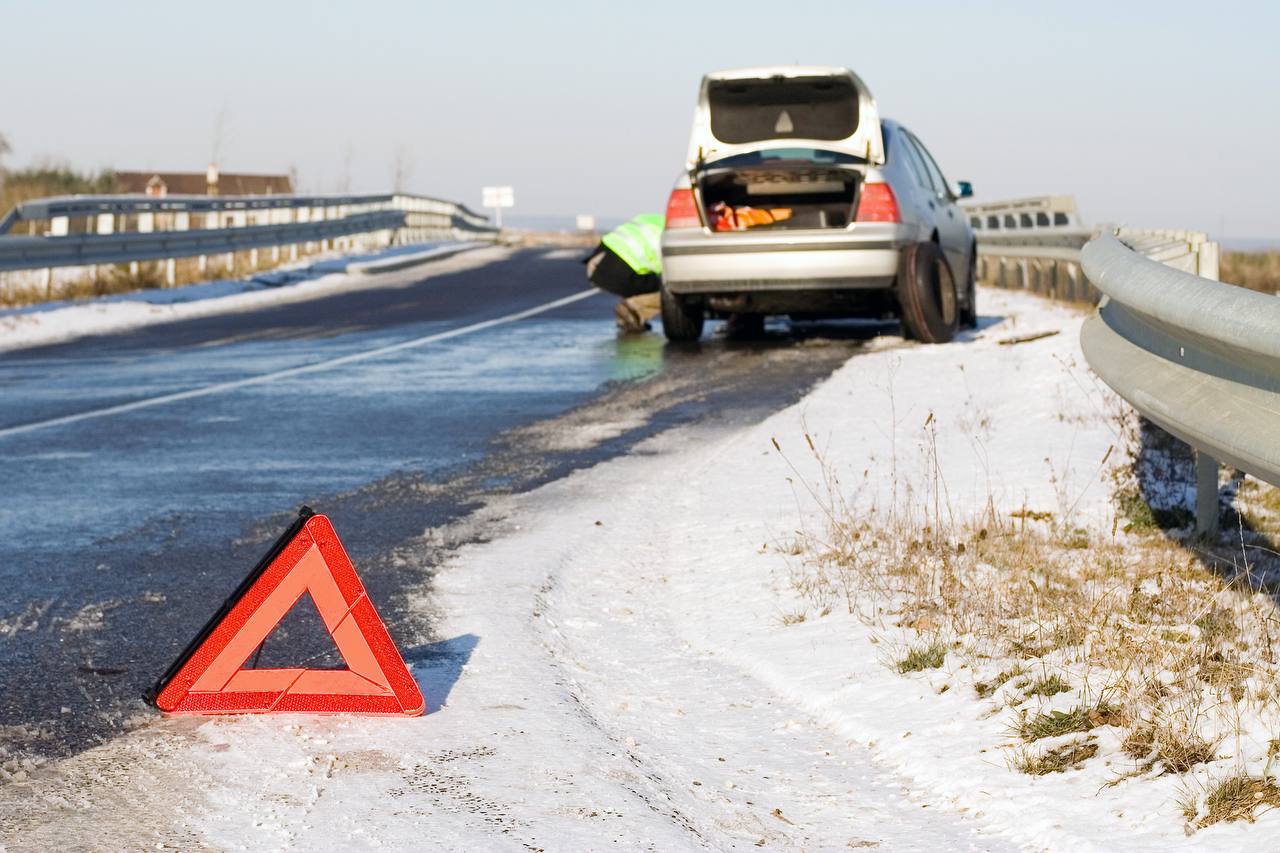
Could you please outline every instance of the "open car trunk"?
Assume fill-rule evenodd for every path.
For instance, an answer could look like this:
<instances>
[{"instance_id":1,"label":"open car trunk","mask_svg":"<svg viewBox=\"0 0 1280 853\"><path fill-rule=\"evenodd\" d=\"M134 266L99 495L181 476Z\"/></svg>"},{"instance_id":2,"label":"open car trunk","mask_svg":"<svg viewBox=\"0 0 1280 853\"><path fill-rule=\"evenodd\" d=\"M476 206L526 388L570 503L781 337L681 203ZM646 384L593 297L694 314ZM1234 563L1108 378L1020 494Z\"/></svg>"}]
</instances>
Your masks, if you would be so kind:
<instances>
[{"instance_id":1,"label":"open car trunk","mask_svg":"<svg viewBox=\"0 0 1280 853\"><path fill-rule=\"evenodd\" d=\"M854 73L844 68L809 66L778 66L713 72L703 78L689 143L686 166L689 170L739 156L779 149L816 149L855 158L860 162L874 166L884 163L883 139L878 108L868 88Z\"/></svg>"},{"instance_id":2,"label":"open car trunk","mask_svg":"<svg viewBox=\"0 0 1280 853\"><path fill-rule=\"evenodd\" d=\"M767 155L740 155L705 165L693 174L707 225L714 232L808 229L843 229L853 221L863 174L863 166L841 161L851 159L814 151L773 151Z\"/></svg>"}]
</instances>

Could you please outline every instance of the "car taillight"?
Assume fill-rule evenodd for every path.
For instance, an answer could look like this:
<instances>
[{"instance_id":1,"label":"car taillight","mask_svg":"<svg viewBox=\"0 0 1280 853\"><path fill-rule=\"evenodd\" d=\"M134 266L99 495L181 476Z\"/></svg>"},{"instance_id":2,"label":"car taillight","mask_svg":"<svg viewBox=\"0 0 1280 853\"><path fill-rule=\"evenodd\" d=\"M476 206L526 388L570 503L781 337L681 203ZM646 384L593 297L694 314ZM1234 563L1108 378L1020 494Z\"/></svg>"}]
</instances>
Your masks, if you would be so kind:
<instances>
[{"instance_id":1,"label":"car taillight","mask_svg":"<svg viewBox=\"0 0 1280 853\"><path fill-rule=\"evenodd\" d=\"M857 222L901 222L898 206L895 196L887 183L864 183L859 203L856 218Z\"/></svg>"},{"instance_id":2,"label":"car taillight","mask_svg":"<svg viewBox=\"0 0 1280 853\"><path fill-rule=\"evenodd\" d=\"M674 189L671 194L668 201L665 224L665 229L700 227L701 222L697 212L693 191L689 189Z\"/></svg>"}]
</instances>

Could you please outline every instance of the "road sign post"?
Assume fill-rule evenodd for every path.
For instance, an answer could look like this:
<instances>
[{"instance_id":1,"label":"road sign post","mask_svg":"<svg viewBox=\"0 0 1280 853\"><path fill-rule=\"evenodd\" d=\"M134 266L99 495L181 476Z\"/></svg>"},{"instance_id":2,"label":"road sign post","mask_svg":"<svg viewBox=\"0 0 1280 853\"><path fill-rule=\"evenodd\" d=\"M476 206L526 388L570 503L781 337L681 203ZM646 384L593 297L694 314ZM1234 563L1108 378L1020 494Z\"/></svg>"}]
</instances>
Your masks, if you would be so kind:
<instances>
[{"instance_id":1,"label":"road sign post","mask_svg":"<svg viewBox=\"0 0 1280 853\"><path fill-rule=\"evenodd\" d=\"M502 228L502 209L514 207L514 192L512 186L492 186L482 188L482 206L493 209L495 213L495 223L498 228Z\"/></svg>"}]
</instances>

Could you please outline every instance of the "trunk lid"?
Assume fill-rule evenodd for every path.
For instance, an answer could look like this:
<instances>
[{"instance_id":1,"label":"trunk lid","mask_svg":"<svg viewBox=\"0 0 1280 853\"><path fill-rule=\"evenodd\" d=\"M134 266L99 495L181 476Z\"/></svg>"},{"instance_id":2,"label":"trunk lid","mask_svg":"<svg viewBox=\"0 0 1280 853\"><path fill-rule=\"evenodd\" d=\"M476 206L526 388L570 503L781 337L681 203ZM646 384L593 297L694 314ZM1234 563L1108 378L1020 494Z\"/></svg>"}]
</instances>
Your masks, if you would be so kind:
<instances>
[{"instance_id":1,"label":"trunk lid","mask_svg":"<svg viewBox=\"0 0 1280 853\"><path fill-rule=\"evenodd\" d=\"M847 155L871 166L884 163L884 150L878 107L868 88L853 72L843 68L812 66L777 66L714 72L703 78L685 165L690 172L721 159L752 152L789 148L810 148Z\"/></svg>"}]
</instances>

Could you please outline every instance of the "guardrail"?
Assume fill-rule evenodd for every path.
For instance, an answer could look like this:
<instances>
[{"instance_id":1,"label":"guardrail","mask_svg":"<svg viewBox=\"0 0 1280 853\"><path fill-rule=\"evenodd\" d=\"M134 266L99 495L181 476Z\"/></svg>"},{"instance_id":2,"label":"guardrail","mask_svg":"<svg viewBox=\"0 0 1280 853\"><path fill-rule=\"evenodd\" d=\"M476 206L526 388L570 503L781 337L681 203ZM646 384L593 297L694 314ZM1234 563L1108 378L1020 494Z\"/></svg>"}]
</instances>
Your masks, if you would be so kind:
<instances>
[{"instance_id":1,"label":"guardrail","mask_svg":"<svg viewBox=\"0 0 1280 853\"><path fill-rule=\"evenodd\" d=\"M1087 244L1082 251L1083 271L1104 296L1096 315L1087 320L1080 334L1087 362L1102 379L1147 418L1196 449L1197 529L1202 532L1216 532L1218 521L1218 467L1225 462L1274 485L1280 485L1280 298L1216 282L1217 245L1204 252L1180 251L1179 241L1167 231L1127 235L1122 231L1117 235L1102 234ZM1200 273L1186 269L1194 264Z\"/></svg>"},{"instance_id":2,"label":"guardrail","mask_svg":"<svg viewBox=\"0 0 1280 853\"><path fill-rule=\"evenodd\" d=\"M1050 298L1075 302L1096 302L1099 293L1089 283L1080 267L1080 250L1097 233L1095 229L1076 226L1050 227L1016 233L976 232L978 252L977 274L980 281L1004 288L1027 289Z\"/></svg>"},{"instance_id":3,"label":"guardrail","mask_svg":"<svg viewBox=\"0 0 1280 853\"><path fill-rule=\"evenodd\" d=\"M1068 195L1031 197L996 202L964 204L963 208L971 226L977 232L1005 232L1049 228L1071 228L1080 226L1080 218L1074 197Z\"/></svg>"},{"instance_id":4,"label":"guardrail","mask_svg":"<svg viewBox=\"0 0 1280 853\"><path fill-rule=\"evenodd\" d=\"M1082 328L1081 343L1090 368L1145 417L1192 447L1196 455L1196 529L1205 534L1218 528L1218 470L1225 463L1280 487L1280 299L1218 282L1220 247L1203 233L1182 230L1140 229L1112 226L1085 227L1074 226L977 230L979 279L997 286L1026 289L1051 298L1098 304L1098 311ZM1035 208L1034 199L982 206L985 212Z\"/></svg>"},{"instance_id":5,"label":"guardrail","mask_svg":"<svg viewBox=\"0 0 1280 853\"><path fill-rule=\"evenodd\" d=\"M403 194L372 195L248 196L72 196L25 201L0 221L0 272L40 270L48 296L53 296L54 269L130 263L164 260L166 284L175 284L175 259L196 257L203 272L206 257L251 251L253 267L257 267L257 249L274 248L273 261L280 261L280 248L288 247L292 258L302 249L353 248L355 237L367 244L405 244L445 238L495 239L499 231L480 215L453 201ZM8 233L23 223L37 234L16 237Z\"/></svg>"}]
</instances>

